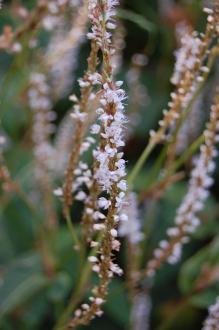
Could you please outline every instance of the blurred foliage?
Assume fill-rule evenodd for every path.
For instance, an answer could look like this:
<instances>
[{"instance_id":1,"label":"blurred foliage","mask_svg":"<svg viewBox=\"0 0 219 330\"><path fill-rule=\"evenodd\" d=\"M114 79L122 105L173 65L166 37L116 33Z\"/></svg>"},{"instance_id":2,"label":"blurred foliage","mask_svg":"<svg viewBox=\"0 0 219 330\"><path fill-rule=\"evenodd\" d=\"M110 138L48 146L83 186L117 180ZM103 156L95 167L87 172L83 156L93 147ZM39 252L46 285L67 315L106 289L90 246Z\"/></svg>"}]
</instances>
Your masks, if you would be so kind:
<instances>
[{"instance_id":1,"label":"blurred foliage","mask_svg":"<svg viewBox=\"0 0 219 330\"><path fill-rule=\"evenodd\" d=\"M37 205L33 216L33 211L23 196L10 191L5 198L1 194L0 217L0 239L1 243L0 256L0 329L5 330L35 330L52 329L65 307L72 291L76 290L76 286L80 261L73 249L71 239L62 219L61 204L57 204L57 210L62 220L58 235L46 238L52 252L55 266L55 273L49 274L45 271L42 259L39 225L42 220L42 205ZM183 17L193 23L200 31L203 27L202 1L183 0L174 2L172 13L161 13L157 0L124 0L118 15L126 29L126 46L123 52L123 65L118 77L126 81L126 72L130 68L131 58L135 53L145 53L148 58L148 65L142 69L141 79L148 96L147 104L141 106L139 123L128 142L125 152L130 168L144 149L148 136L149 129L155 128L168 99L172 87L169 82L174 62L173 54L176 47L175 32L176 23ZM175 266L164 266L156 277L156 282L152 292L152 302L151 329L161 330L200 329L208 306L213 303L219 292L219 234L218 227L219 205L219 191L217 187L219 177L217 172L216 183L212 190L213 196L209 200L205 210L201 215L203 224L192 241L185 249L181 263ZM0 52L0 116L3 129L8 138L8 147L4 154L13 179L17 181L28 195L32 178L31 165L33 159L30 140L30 131L31 113L22 98L22 93L26 87L30 72L36 58L35 50L24 49L21 54L16 55ZM186 180L172 186L158 204L150 200L146 202L147 212L144 217L145 231L148 239L145 245L145 258L150 256L151 252L173 221L175 212L186 190ZM110 285L109 298L104 308L105 313L102 318L95 321L87 328L113 330L128 329L130 312L129 301L123 279L114 279ZM20 24L19 20L15 19L9 9L13 1L4 1L3 9L0 13L0 32L5 24L16 26ZM156 150L135 184L136 191L142 191L150 177L151 164L160 151ZM57 126L68 110L70 104L66 96L56 101L54 108L58 115L56 122ZM86 58L89 47L86 43L81 46L77 71L77 77L81 76L86 65ZM39 50L45 49L49 36L42 30L39 35ZM34 7L34 1L27 0L21 2L30 9ZM125 264L125 251L121 251L121 265ZM77 92L78 88L75 82L70 90Z\"/></svg>"}]
</instances>

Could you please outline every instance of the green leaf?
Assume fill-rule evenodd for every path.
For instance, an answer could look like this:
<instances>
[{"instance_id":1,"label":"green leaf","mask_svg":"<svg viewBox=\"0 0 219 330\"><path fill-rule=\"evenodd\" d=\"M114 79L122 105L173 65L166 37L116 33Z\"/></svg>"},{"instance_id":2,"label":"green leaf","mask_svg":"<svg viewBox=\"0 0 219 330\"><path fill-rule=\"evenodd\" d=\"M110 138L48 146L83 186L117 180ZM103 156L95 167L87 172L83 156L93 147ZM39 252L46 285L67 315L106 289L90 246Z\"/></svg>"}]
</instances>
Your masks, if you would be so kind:
<instances>
[{"instance_id":1,"label":"green leaf","mask_svg":"<svg viewBox=\"0 0 219 330\"><path fill-rule=\"evenodd\" d=\"M2 219L2 224L7 232L8 238L16 255L24 253L32 248L34 240L34 229L33 231L34 224L34 220L32 215L27 207L17 195L14 195L4 209L4 216Z\"/></svg>"},{"instance_id":2,"label":"green leaf","mask_svg":"<svg viewBox=\"0 0 219 330\"><path fill-rule=\"evenodd\" d=\"M55 261L57 268L58 269L69 274L71 281L71 286L75 286L78 276L78 272L75 270L78 270L80 266L81 261L80 259L80 255L74 248L74 247L71 235L67 227L62 226L57 233L53 238L51 242L51 247L54 252Z\"/></svg>"},{"instance_id":3,"label":"green leaf","mask_svg":"<svg viewBox=\"0 0 219 330\"><path fill-rule=\"evenodd\" d=\"M160 202L157 207L157 215L153 230L152 238L154 245L154 247L157 246L158 242L163 239L166 235L166 232L167 228L171 227L174 222L176 211L180 204L182 199L185 194L186 188L186 184L185 186L184 182L179 182L170 187L166 192L164 196Z\"/></svg>"},{"instance_id":4,"label":"green leaf","mask_svg":"<svg viewBox=\"0 0 219 330\"><path fill-rule=\"evenodd\" d=\"M207 290L198 294L193 295L190 299L190 304L191 302L193 306L201 308L207 308L215 302L217 297L219 294L219 286L213 286L215 287L210 288Z\"/></svg>"},{"instance_id":5,"label":"green leaf","mask_svg":"<svg viewBox=\"0 0 219 330\"><path fill-rule=\"evenodd\" d=\"M186 302L187 303L180 304L178 305L175 301L175 305L171 305L169 311L168 309L168 314L166 314L164 320L161 324L157 329L158 330L176 330L195 329L200 329L199 317L200 319L199 311Z\"/></svg>"},{"instance_id":6,"label":"green leaf","mask_svg":"<svg viewBox=\"0 0 219 330\"><path fill-rule=\"evenodd\" d=\"M199 226L193 236L196 238L201 239L206 239L206 238L214 236L218 231L218 227L217 210L217 204L213 197L214 196L209 196L209 197L205 204L204 210L200 213L201 226Z\"/></svg>"},{"instance_id":7,"label":"green leaf","mask_svg":"<svg viewBox=\"0 0 219 330\"><path fill-rule=\"evenodd\" d=\"M124 9L120 9L119 11L118 9L118 17L124 19L128 20L134 23L140 27L141 28L149 32L153 32L155 30L155 26L152 22L148 21L145 17L141 15L136 13L129 10Z\"/></svg>"},{"instance_id":8,"label":"green leaf","mask_svg":"<svg viewBox=\"0 0 219 330\"><path fill-rule=\"evenodd\" d=\"M0 261L1 265L8 263L14 255L14 251L13 246L6 229L5 226L5 220L3 217L0 210L0 240L1 244L0 257Z\"/></svg>"},{"instance_id":9,"label":"green leaf","mask_svg":"<svg viewBox=\"0 0 219 330\"><path fill-rule=\"evenodd\" d=\"M106 305L105 306L106 314L107 314L120 325L126 327L128 326L130 311L127 294L123 285L123 282L117 279L114 279L111 283L109 290L109 293Z\"/></svg>"},{"instance_id":10,"label":"green leaf","mask_svg":"<svg viewBox=\"0 0 219 330\"><path fill-rule=\"evenodd\" d=\"M25 310L23 310L22 321L23 328L25 324L27 330L32 330L41 329L42 320L47 316L49 312L51 313L49 302L45 297L44 291L34 298L31 303L25 306Z\"/></svg>"},{"instance_id":11,"label":"green leaf","mask_svg":"<svg viewBox=\"0 0 219 330\"><path fill-rule=\"evenodd\" d=\"M39 257L36 255L32 255L19 259L9 267L8 271L4 275L2 283L0 287L0 317L10 312L19 306L25 303L36 294L38 293L48 285L49 281L43 274L41 270L41 265Z\"/></svg>"},{"instance_id":12,"label":"green leaf","mask_svg":"<svg viewBox=\"0 0 219 330\"><path fill-rule=\"evenodd\" d=\"M194 256L188 260L183 264L180 272L179 281L179 286L182 292L184 293L188 292L192 289L194 282L200 271L201 266L206 259L209 253L209 247L205 247Z\"/></svg>"},{"instance_id":13,"label":"green leaf","mask_svg":"<svg viewBox=\"0 0 219 330\"><path fill-rule=\"evenodd\" d=\"M71 288L72 281L70 275L66 273L62 272L63 273L59 273L52 283L48 290L47 294L49 299L54 302L58 302L65 299Z\"/></svg>"},{"instance_id":14,"label":"green leaf","mask_svg":"<svg viewBox=\"0 0 219 330\"><path fill-rule=\"evenodd\" d=\"M199 279L199 281L203 270L207 268L207 267L211 269L216 268L215 266L219 265L219 257L218 253L219 245L219 240L215 239L212 243L202 249L192 257L189 259L182 265L179 277L179 286L181 290L183 293L187 293L192 290L195 285L197 280ZM209 281L209 285L213 284Z\"/></svg>"}]
</instances>

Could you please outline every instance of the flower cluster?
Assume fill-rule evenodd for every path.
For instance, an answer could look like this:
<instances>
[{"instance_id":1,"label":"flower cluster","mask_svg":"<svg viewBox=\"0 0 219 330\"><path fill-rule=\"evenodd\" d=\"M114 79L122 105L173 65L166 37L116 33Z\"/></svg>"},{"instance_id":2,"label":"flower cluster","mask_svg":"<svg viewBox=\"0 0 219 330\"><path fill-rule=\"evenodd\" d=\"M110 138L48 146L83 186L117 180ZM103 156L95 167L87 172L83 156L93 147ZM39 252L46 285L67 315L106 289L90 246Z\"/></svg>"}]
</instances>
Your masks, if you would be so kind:
<instances>
[{"instance_id":1,"label":"flower cluster","mask_svg":"<svg viewBox=\"0 0 219 330\"><path fill-rule=\"evenodd\" d=\"M113 35L113 47L115 51L114 52L112 60L113 73L115 77L120 71L123 63L123 51L126 45L125 39L126 35L126 31L124 26L123 26L122 22L118 22L117 27Z\"/></svg>"},{"instance_id":2,"label":"flower cluster","mask_svg":"<svg viewBox=\"0 0 219 330\"><path fill-rule=\"evenodd\" d=\"M200 39L198 34L196 31L192 32L188 31L182 31L187 33L183 34L182 32L181 42L181 46L175 53L176 59L174 71L171 81L174 85L178 85L183 75L186 70L193 70L197 60L197 57L199 57L200 48L202 44L202 40Z\"/></svg>"},{"instance_id":3,"label":"flower cluster","mask_svg":"<svg viewBox=\"0 0 219 330\"><path fill-rule=\"evenodd\" d=\"M215 304L209 307L209 314L207 318L204 323L202 330L213 330L218 329L219 321L219 299L218 297L215 303Z\"/></svg>"},{"instance_id":4,"label":"flower cluster","mask_svg":"<svg viewBox=\"0 0 219 330\"><path fill-rule=\"evenodd\" d=\"M150 297L147 293L143 291L144 292L139 292L135 295L131 317L132 327L132 329L136 330L140 330L144 329L145 330L149 330L150 328L150 317L152 306L151 298Z\"/></svg>"},{"instance_id":5,"label":"flower cluster","mask_svg":"<svg viewBox=\"0 0 219 330\"><path fill-rule=\"evenodd\" d=\"M83 77L84 78L78 79L81 95L79 99L76 95L71 95L70 100L74 102L73 110L70 115L74 121L75 130L73 134L72 143L72 150L69 159L66 171L65 177L65 181L63 186L64 204L64 210L65 216L68 212L68 208L72 205L73 200L72 195L72 191L75 191L74 184L74 180L79 158L84 152L88 150L89 146L93 143L93 139L89 137L83 142L86 132L89 119L89 111L92 107L92 103L96 98L94 91L95 87L100 85L100 75L96 73L97 59L98 48L96 44L92 41L90 55L88 59L88 68Z\"/></svg>"},{"instance_id":6,"label":"flower cluster","mask_svg":"<svg viewBox=\"0 0 219 330\"><path fill-rule=\"evenodd\" d=\"M120 217L119 228L118 232L120 237L125 237L127 246L126 263L126 274L127 280L130 296L133 300L133 304L135 305L136 288L139 278L139 262L140 248L140 244L144 238L144 235L142 231L142 225L140 219L140 211L139 213L137 194L133 192L128 192L125 199L124 204L120 212ZM135 320L132 321L136 324Z\"/></svg>"},{"instance_id":7,"label":"flower cluster","mask_svg":"<svg viewBox=\"0 0 219 330\"><path fill-rule=\"evenodd\" d=\"M42 20L42 25L45 29L50 31L58 24L60 17L61 13L62 15L63 10L67 4L68 4L69 0L51 0L53 1L49 1L47 5L47 15L44 16Z\"/></svg>"},{"instance_id":8,"label":"flower cluster","mask_svg":"<svg viewBox=\"0 0 219 330\"><path fill-rule=\"evenodd\" d=\"M55 126L53 122L56 118L56 114L52 110L52 104L50 98L50 89L47 83L45 75L41 73L32 73L30 80L30 86L28 90L28 96L30 109L33 111L33 120L32 137L34 145L35 167L35 176L41 190L45 204L45 208L47 215L48 227L53 227L56 220L52 205L51 194L52 189L50 179L49 170L53 169L55 152L50 140L50 136L55 130Z\"/></svg>"},{"instance_id":9,"label":"flower cluster","mask_svg":"<svg viewBox=\"0 0 219 330\"><path fill-rule=\"evenodd\" d=\"M60 23L58 25L57 32L53 36L49 45L46 55L45 59L49 69L49 75L51 79L53 90L53 94L57 97L62 96L68 92L72 84L74 76L74 70L75 70L78 58L78 54L81 44L83 43L88 20L87 13L87 4L85 0L81 5L81 1L74 5L74 10L72 20L72 25L70 31L66 32L63 20L60 19Z\"/></svg>"},{"instance_id":10,"label":"flower cluster","mask_svg":"<svg viewBox=\"0 0 219 330\"><path fill-rule=\"evenodd\" d=\"M171 100L168 104L169 110L164 109L163 113L164 117L159 123L159 128L156 133L153 129L150 133L150 144L155 144L167 138L168 130L174 127L176 121L180 116L181 112L187 107L193 96L196 91L206 78L208 75L209 67L205 65L206 55L210 55L210 49L214 36L217 35L217 31L219 19L219 15L218 10L214 10L206 8L203 10L208 14L207 21L207 25L205 33L199 36L195 31L193 34L187 34L182 41L182 48L177 53L177 63L175 68L175 72L172 78L173 83L176 84L176 91L171 94Z\"/></svg>"},{"instance_id":11,"label":"flower cluster","mask_svg":"<svg viewBox=\"0 0 219 330\"><path fill-rule=\"evenodd\" d=\"M115 6L118 5L118 0L107 0L102 2L102 4L98 4L98 0L90 0L89 3L89 17L92 23L92 27L91 29L92 31L87 34L88 38L95 41L99 47L103 49L106 48L106 44L110 45L111 44L111 40L112 34L107 30L115 29L116 26L113 19L116 13L114 9Z\"/></svg>"},{"instance_id":12,"label":"flower cluster","mask_svg":"<svg viewBox=\"0 0 219 330\"><path fill-rule=\"evenodd\" d=\"M118 2L109 0L99 1L91 0L89 3L89 17L92 23L92 32L88 33L88 37L99 46L103 55L103 70L102 74L96 73L88 77L87 81L78 81L81 87L86 86L90 83L96 84L101 86L99 103L100 105L96 111L98 117L96 123L91 126L91 134L99 137L99 144L93 151L94 162L92 171L93 176L92 180L87 177L90 195L88 197L82 190L77 194L76 198L85 201L85 213L90 214L93 222L93 232L100 232L101 237L101 241L93 239L90 243L93 248L98 251L98 255L90 255L88 259L92 266L92 270L98 274L99 280L99 284L92 290L93 294L90 298L90 304L83 304L80 309L76 310L75 316L70 324L70 328L82 324L86 324L96 316L102 315L101 307L105 300L107 293L108 284L113 274L121 275L122 271L118 265L112 260L113 252L119 250L120 244L117 239L118 233L117 228L119 220L126 217L120 212L124 206L127 187L125 179L125 162L120 148L124 146L123 135L123 128L126 121L123 102L125 99L125 92L121 89L122 81L113 82L112 57L113 51L111 47L111 33L107 31L116 27L111 17L115 15L114 7ZM86 176L82 175L83 181Z\"/></svg>"},{"instance_id":13,"label":"flower cluster","mask_svg":"<svg viewBox=\"0 0 219 330\"><path fill-rule=\"evenodd\" d=\"M70 4L70 0L55 0L51 1L43 0L38 0L36 8L32 12L28 12L27 8L22 8L25 15L24 24L15 31L12 30L11 26L5 26L3 32L3 33L0 37L0 49L6 49L16 53L22 51L22 45L21 41L22 37L26 35L29 42L30 49L36 45L36 41L31 38L32 33L28 33L42 26L47 30L51 31L58 23L66 7Z\"/></svg>"},{"instance_id":14,"label":"flower cluster","mask_svg":"<svg viewBox=\"0 0 219 330\"><path fill-rule=\"evenodd\" d=\"M176 31L176 38L179 44L179 49L175 52L176 60L174 72L172 77L171 82L175 85L179 84L184 71L189 70L194 67L198 53L201 42L197 32L192 32L191 26L184 23L177 24ZM201 129L201 125L203 118L201 111L202 95L200 95L195 101L185 120L180 129L177 136L176 149L176 154L181 154L187 148L191 141L195 140L198 136ZM202 69L208 73L209 69L203 65Z\"/></svg>"},{"instance_id":15,"label":"flower cluster","mask_svg":"<svg viewBox=\"0 0 219 330\"><path fill-rule=\"evenodd\" d=\"M7 141L7 139L5 135L0 131L0 188L4 191L9 192L17 189L17 185L12 181L10 172L5 163L3 152L6 147Z\"/></svg>"},{"instance_id":16,"label":"flower cluster","mask_svg":"<svg viewBox=\"0 0 219 330\"><path fill-rule=\"evenodd\" d=\"M99 115L98 119L100 123L99 130L101 129L101 137L103 141L104 149L101 144L93 154L99 165L95 174L95 178L101 187L109 193L110 193L113 184L117 182L117 187L123 191L127 190L125 182L119 180L125 176L125 162L122 158L122 154L118 152L118 148L123 147L124 143L122 134L125 121L125 117L123 113L124 106L122 102L125 98L124 90L120 89L121 83L119 80L116 84L116 89L112 88L111 84L107 83L103 84L103 93L100 102L103 107L96 110ZM104 110L104 107L113 107L113 112L109 113ZM115 161L113 168L111 168L113 160ZM94 126L97 130L98 125ZM94 127L92 129L94 132Z\"/></svg>"},{"instance_id":17,"label":"flower cluster","mask_svg":"<svg viewBox=\"0 0 219 330\"><path fill-rule=\"evenodd\" d=\"M122 238L123 236L127 237L130 242L130 243L135 245L140 242L143 238L144 236L142 232L141 231L141 225L139 217L137 198L137 197L135 193L129 193L126 198L125 203L126 201L126 204L122 210L122 213L120 217L121 219L119 230L119 234Z\"/></svg>"},{"instance_id":18,"label":"flower cluster","mask_svg":"<svg viewBox=\"0 0 219 330\"><path fill-rule=\"evenodd\" d=\"M101 191L110 193L113 184L117 184L117 189L122 190L116 200L116 206L119 208L127 188L126 183L123 179L125 175L125 162L122 158L122 153L117 151L124 143L122 138L123 124L126 121L123 113L123 106L122 102L124 98L124 92L120 89L121 82L116 82L116 90L111 90L106 82L103 86L102 95L100 99L100 103L102 107L97 109L98 121L91 126L91 136L88 136L81 145L80 150L80 155L87 151L96 141L95 137L101 135L102 142L93 152L96 166L94 167L93 177L88 165L81 161L74 172L75 178L73 186L73 191L75 194L75 199L85 202L85 212L84 219L85 227L88 223L90 218L92 218L92 222L105 219L105 216L99 208L103 210L107 210L111 204L106 198L102 197L96 202L98 195ZM109 102L112 106L114 104L115 115L109 115L105 113L104 108ZM98 74L96 74L91 76L95 84L96 79L100 78ZM75 112L72 115L80 117L85 113ZM92 230L100 230L98 229L104 226L94 225ZM84 191L85 187L88 193L87 195ZM115 168L111 168L113 162ZM101 147L104 143L104 149ZM94 194L92 198L92 190Z\"/></svg>"},{"instance_id":19,"label":"flower cluster","mask_svg":"<svg viewBox=\"0 0 219 330\"><path fill-rule=\"evenodd\" d=\"M128 132L129 138L132 133L133 129L138 125L140 118L139 113L142 107L147 105L149 100L147 91L146 87L142 84L141 80L141 76L142 70L146 65L148 60L145 54L137 53L132 56L132 61L131 66L126 75L126 79L128 87L129 93L129 102L128 106L129 120L129 127Z\"/></svg>"},{"instance_id":20,"label":"flower cluster","mask_svg":"<svg viewBox=\"0 0 219 330\"><path fill-rule=\"evenodd\" d=\"M199 135L200 135L204 117L202 111L203 98L203 94L202 94L198 97L197 97L192 107L180 129L177 136L176 149L176 154L180 154L186 150L187 148L193 141L197 139Z\"/></svg>"},{"instance_id":21,"label":"flower cluster","mask_svg":"<svg viewBox=\"0 0 219 330\"><path fill-rule=\"evenodd\" d=\"M67 112L62 121L57 129L57 130L54 142L54 153L55 151L54 159L54 163L55 165L53 169L57 176L62 176L66 167L71 149L71 142L72 132L73 132L75 128L74 123L73 121L69 120L69 112Z\"/></svg>"},{"instance_id":22,"label":"flower cluster","mask_svg":"<svg viewBox=\"0 0 219 330\"><path fill-rule=\"evenodd\" d=\"M219 129L219 95L216 95L214 105L211 106L210 120L204 132L205 142L200 148L200 155L195 161L195 166L191 174L188 191L181 204L181 205L177 211L175 222L175 226L167 230L167 234L170 239L161 241L158 248L154 250L154 259L150 261L147 266L146 273L148 276L152 276L159 267L166 261L171 264L177 263L181 256L182 246L190 240L189 236L196 230L200 223L197 213L203 209L205 200L206 200L209 194L209 189L213 183L212 174L215 168L214 158L218 155L217 151L215 147L219 137L217 133Z\"/></svg>"},{"instance_id":23,"label":"flower cluster","mask_svg":"<svg viewBox=\"0 0 219 330\"><path fill-rule=\"evenodd\" d=\"M56 118L56 114L52 110L52 105L50 97L50 89L46 81L46 77L41 73L32 73L30 80L30 87L28 91L28 96L30 109L33 111L34 118L33 119L33 140L35 147L34 152L35 156L41 164L45 167L50 166L48 167L54 166L52 159L54 152L53 148L49 140L50 134L54 133L55 127L53 122ZM40 167L37 170L37 177L40 177L42 173ZM50 164L50 160L52 161Z\"/></svg>"}]
</instances>

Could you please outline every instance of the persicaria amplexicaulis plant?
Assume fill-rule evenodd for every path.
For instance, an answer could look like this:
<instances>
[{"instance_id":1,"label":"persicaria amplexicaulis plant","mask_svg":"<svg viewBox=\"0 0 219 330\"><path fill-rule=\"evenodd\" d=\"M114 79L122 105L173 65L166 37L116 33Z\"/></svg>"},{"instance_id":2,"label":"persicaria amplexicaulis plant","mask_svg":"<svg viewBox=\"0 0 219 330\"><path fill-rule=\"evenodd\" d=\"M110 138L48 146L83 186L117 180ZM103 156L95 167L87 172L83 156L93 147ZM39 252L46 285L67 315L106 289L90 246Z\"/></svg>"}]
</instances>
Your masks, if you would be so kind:
<instances>
[{"instance_id":1,"label":"persicaria amplexicaulis plant","mask_svg":"<svg viewBox=\"0 0 219 330\"><path fill-rule=\"evenodd\" d=\"M28 214L31 243L21 247L18 251L33 252L36 264L31 269L38 272L32 279L34 290L26 294L30 302L35 291L51 304L50 309L55 311L51 321L53 330L72 329L82 326L93 326L93 320L116 313L113 304L113 286L128 307L125 314L126 323L124 327L135 330L155 328L172 305L179 305L179 309L174 310L176 315L191 305L198 310L200 316L197 322L203 330L219 329L218 284L218 259L215 255L218 239L217 223L211 217L217 218L217 144L219 140L219 90L217 77L219 48L219 1L212 1L211 6L204 8L205 26L201 32L195 31L193 19L182 19L186 14L170 1L165 15L174 21L176 44L170 96L167 106L158 117L157 124L152 125L151 114L154 94L156 101L162 99L162 79L150 75L155 68L150 52L156 33L155 24L145 20L143 16L132 12L117 0L37 0L33 9L18 3L10 10L16 16L15 24L4 24L0 38L0 50L6 57L15 59L1 87L2 107L10 108L11 102L16 99L11 117L1 118L0 137L0 174L2 214L5 219L12 217L10 212L18 203L24 217ZM146 30L150 37L146 48L129 52L129 26L126 19ZM13 300L12 307L8 307L9 292L2 304L3 326L6 330L4 316L21 317L25 325L23 310L25 304L19 309L19 299ZM165 301L173 297L161 291L169 287L171 274L176 292L171 306ZM168 316L159 329L173 329L177 317ZM11 123L12 117L17 117L21 107L25 113L14 133ZM7 283L7 272L10 267L6 264L3 268L3 292ZM138 149L138 134L143 135L142 144ZM24 68L20 83L18 71L20 67ZM5 93L11 88L14 100ZM173 20L171 9L179 13ZM23 153L18 164L17 160L20 149ZM17 288L23 287L18 276ZM162 309L161 316L156 316L158 308ZM22 267L28 267L29 263L22 262ZM179 289L175 283L179 275ZM40 322L46 317L42 312ZM207 304L203 297L210 297ZM212 212L206 212L210 205ZM163 309L163 301L168 304ZM18 172L13 171L17 164Z\"/></svg>"}]
</instances>

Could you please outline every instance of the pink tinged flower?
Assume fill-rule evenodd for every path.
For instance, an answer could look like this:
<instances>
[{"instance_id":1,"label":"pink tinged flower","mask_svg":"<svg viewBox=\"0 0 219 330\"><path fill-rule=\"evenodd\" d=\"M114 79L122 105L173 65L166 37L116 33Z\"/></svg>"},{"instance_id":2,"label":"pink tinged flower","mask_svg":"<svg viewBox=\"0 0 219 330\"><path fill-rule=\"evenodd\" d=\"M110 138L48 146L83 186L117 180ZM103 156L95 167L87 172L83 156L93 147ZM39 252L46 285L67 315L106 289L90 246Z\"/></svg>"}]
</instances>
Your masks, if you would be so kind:
<instances>
[{"instance_id":1,"label":"pink tinged flower","mask_svg":"<svg viewBox=\"0 0 219 330\"><path fill-rule=\"evenodd\" d=\"M102 198L99 198L98 203L99 207L104 209L108 209L111 204L111 202L105 198L104 197L100 197Z\"/></svg>"},{"instance_id":2,"label":"pink tinged flower","mask_svg":"<svg viewBox=\"0 0 219 330\"><path fill-rule=\"evenodd\" d=\"M172 237L180 235L179 234L179 229L176 227L172 227L174 228L169 228L167 231L168 236L172 236Z\"/></svg>"},{"instance_id":3,"label":"pink tinged flower","mask_svg":"<svg viewBox=\"0 0 219 330\"><path fill-rule=\"evenodd\" d=\"M162 240L161 242L160 240L159 246L163 249L165 249L169 247L169 245L168 241Z\"/></svg>"},{"instance_id":4,"label":"pink tinged flower","mask_svg":"<svg viewBox=\"0 0 219 330\"><path fill-rule=\"evenodd\" d=\"M102 76L98 73L92 73L94 74L89 74L88 80L89 79L92 83L93 85L97 85L101 84L101 82Z\"/></svg>"},{"instance_id":5,"label":"pink tinged flower","mask_svg":"<svg viewBox=\"0 0 219 330\"><path fill-rule=\"evenodd\" d=\"M82 162L81 163L80 161L79 166L82 170L87 170L88 169L88 165L86 163Z\"/></svg>"},{"instance_id":6,"label":"pink tinged flower","mask_svg":"<svg viewBox=\"0 0 219 330\"><path fill-rule=\"evenodd\" d=\"M114 157L117 151L117 149L113 148L112 148L108 145L106 145L105 148L106 153L109 155L111 156L109 157Z\"/></svg>"},{"instance_id":7,"label":"pink tinged flower","mask_svg":"<svg viewBox=\"0 0 219 330\"><path fill-rule=\"evenodd\" d=\"M100 220L104 220L106 217L104 214L98 211L95 211L93 215L94 220L97 220L95 221Z\"/></svg>"},{"instance_id":8,"label":"pink tinged flower","mask_svg":"<svg viewBox=\"0 0 219 330\"><path fill-rule=\"evenodd\" d=\"M111 263L110 268L112 272L120 276L124 273L123 272L122 270L117 264Z\"/></svg>"},{"instance_id":9,"label":"pink tinged flower","mask_svg":"<svg viewBox=\"0 0 219 330\"><path fill-rule=\"evenodd\" d=\"M74 94L73 94L69 96L69 100L76 103L77 101L78 103L78 99L76 95Z\"/></svg>"},{"instance_id":10,"label":"pink tinged flower","mask_svg":"<svg viewBox=\"0 0 219 330\"><path fill-rule=\"evenodd\" d=\"M75 169L74 172L75 176L76 174L77 176L82 174L82 171L79 169Z\"/></svg>"},{"instance_id":11,"label":"pink tinged flower","mask_svg":"<svg viewBox=\"0 0 219 330\"><path fill-rule=\"evenodd\" d=\"M141 231L141 225L139 217L137 198L135 194L136 193L129 193L125 198L123 202L123 205L121 209L121 213L119 215L120 219L119 234L121 236L127 236L128 240L133 244L137 244L144 238L144 234Z\"/></svg>"},{"instance_id":12,"label":"pink tinged flower","mask_svg":"<svg viewBox=\"0 0 219 330\"><path fill-rule=\"evenodd\" d=\"M96 316L101 317L103 315L103 311L99 310L100 311L96 311L95 314Z\"/></svg>"},{"instance_id":13,"label":"pink tinged flower","mask_svg":"<svg viewBox=\"0 0 219 330\"><path fill-rule=\"evenodd\" d=\"M94 263L98 262L98 258L94 256L89 256L88 259L88 261L92 262L90 263Z\"/></svg>"},{"instance_id":14,"label":"pink tinged flower","mask_svg":"<svg viewBox=\"0 0 219 330\"><path fill-rule=\"evenodd\" d=\"M63 196L63 192L62 188L58 188L53 191L53 192L55 196L59 197Z\"/></svg>"},{"instance_id":15,"label":"pink tinged flower","mask_svg":"<svg viewBox=\"0 0 219 330\"><path fill-rule=\"evenodd\" d=\"M80 201L84 201L87 197L87 195L82 191L80 191L80 193L79 191L75 197L76 200Z\"/></svg>"},{"instance_id":16,"label":"pink tinged flower","mask_svg":"<svg viewBox=\"0 0 219 330\"><path fill-rule=\"evenodd\" d=\"M208 310L209 314L203 325L203 326L202 330L213 330L218 328L219 312L219 297L217 297L215 304L210 306Z\"/></svg>"},{"instance_id":17,"label":"pink tinged flower","mask_svg":"<svg viewBox=\"0 0 219 330\"><path fill-rule=\"evenodd\" d=\"M94 224L93 227L93 229L97 231L104 230L105 229L105 225L103 224Z\"/></svg>"},{"instance_id":18,"label":"pink tinged flower","mask_svg":"<svg viewBox=\"0 0 219 330\"><path fill-rule=\"evenodd\" d=\"M114 239L112 242L112 250L119 251L120 249L121 243L117 240Z\"/></svg>"},{"instance_id":19,"label":"pink tinged flower","mask_svg":"<svg viewBox=\"0 0 219 330\"><path fill-rule=\"evenodd\" d=\"M117 237L118 233L116 229L112 229L111 228L110 233L112 237Z\"/></svg>"},{"instance_id":20,"label":"pink tinged flower","mask_svg":"<svg viewBox=\"0 0 219 330\"><path fill-rule=\"evenodd\" d=\"M127 184L125 180L121 180L117 185L118 188L124 191L128 190L127 189Z\"/></svg>"},{"instance_id":21,"label":"pink tinged flower","mask_svg":"<svg viewBox=\"0 0 219 330\"><path fill-rule=\"evenodd\" d=\"M82 313L83 312L79 309L78 308L75 312L75 316L78 317L80 317Z\"/></svg>"},{"instance_id":22,"label":"pink tinged flower","mask_svg":"<svg viewBox=\"0 0 219 330\"><path fill-rule=\"evenodd\" d=\"M82 304L82 306L81 307L85 310L89 310L90 306L87 304Z\"/></svg>"},{"instance_id":23,"label":"pink tinged flower","mask_svg":"<svg viewBox=\"0 0 219 330\"><path fill-rule=\"evenodd\" d=\"M95 211L91 208L86 207L88 208L85 209L85 213L89 215L92 215L94 212Z\"/></svg>"},{"instance_id":24,"label":"pink tinged flower","mask_svg":"<svg viewBox=\"0 0 219 330\"><path fill-rule=\"evenodd\" d=\"M104 301L102 298L96 297L98 298L95 298L94 302L95 300L95 304L100 305L101 305L105 302Z\"/></svg>"},{"instance_id":25,"label":"pink tinged flower","mask_svg":"<svg viewBox=\"0 0 219 330\"><path fill-rule=\"evenodd\" d=\"M98 242L94 241L93 240L90 244L91 247L96 247L100 244Z\"/></svg>"},{"instance_id":26,"label":"pink tinged flower","mask_svg":"<svg viewBox=\"0 0 219 330\"><path fill-rule=\"evenodd\" d=\"M90 82L89 81L85 81L82 79L78 79L79 86L82 88L89 87L90 86Z\"/></svg>"},{"instance_id":27,"label":"pink tinged flower","mask_svg":"<svg viewBox=\"0 0 219 330\"><path fill-rule=\"evenodd\" d=\"M93 271L98 273L100 270L100 266L96 264L92 267L92 269Z\"/></svg>"},{"instance_id":28,"label":"pink tinged flower","mask_svg":"<svg viewBox=\"0 0 219 330\"><path fill-rule=\"evenodd\" d=\"M69 115L74 119L75 119L79 120L83 122L87 116L87 114L82 112L80 112L78 108L75 108L74 112L73 112Z\"/></svg>"},{"instance_id":29,"label":"pink tinged flower","mask_svg":"<svg viewBox=\"0 0 219 330\"><path fill-rule=\"evenodd\" d=\"M127 222L128 220L128 215L123 213L122 214L121 213L119 217L121 221Z\"/></svg>"}]
</instances>

